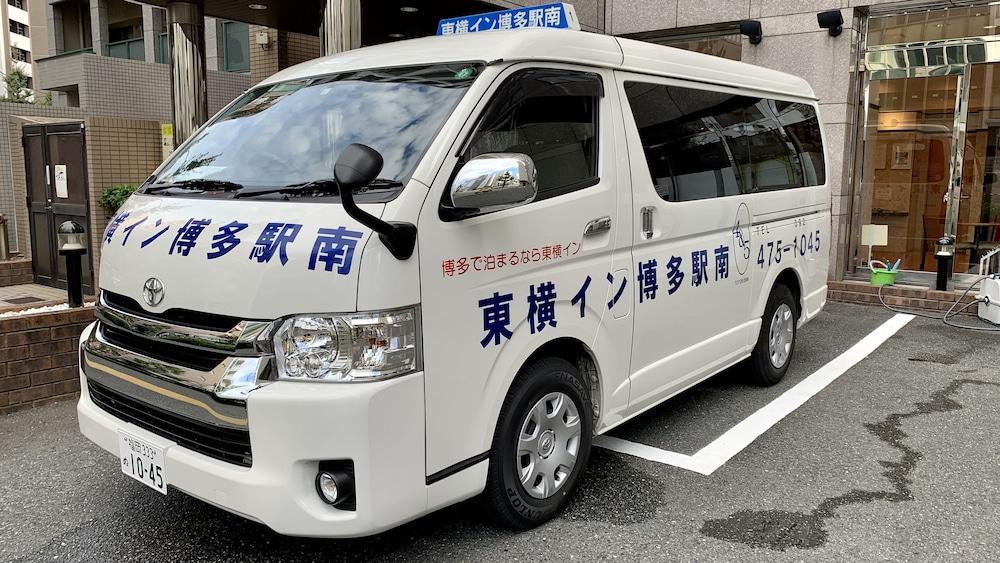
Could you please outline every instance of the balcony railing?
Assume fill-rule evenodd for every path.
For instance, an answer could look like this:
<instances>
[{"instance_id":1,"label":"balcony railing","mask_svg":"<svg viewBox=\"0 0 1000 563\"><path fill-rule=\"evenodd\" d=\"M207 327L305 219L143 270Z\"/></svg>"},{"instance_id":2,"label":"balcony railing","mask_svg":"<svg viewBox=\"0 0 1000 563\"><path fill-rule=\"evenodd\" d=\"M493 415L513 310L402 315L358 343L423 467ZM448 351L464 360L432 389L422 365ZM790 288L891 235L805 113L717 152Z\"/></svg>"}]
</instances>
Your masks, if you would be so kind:
<instances>
[{"instance_id":1,"label":"balcony railing","mask_svg":"<svg viewBox=\"0 0 1000 563\"><path fill-rule=\"evenodd\" d=\"M114 42L107 43L107 55L111 57L135 60L145 60L144 41L142 37L138 38Z\"/></svg>"}]
</instances>

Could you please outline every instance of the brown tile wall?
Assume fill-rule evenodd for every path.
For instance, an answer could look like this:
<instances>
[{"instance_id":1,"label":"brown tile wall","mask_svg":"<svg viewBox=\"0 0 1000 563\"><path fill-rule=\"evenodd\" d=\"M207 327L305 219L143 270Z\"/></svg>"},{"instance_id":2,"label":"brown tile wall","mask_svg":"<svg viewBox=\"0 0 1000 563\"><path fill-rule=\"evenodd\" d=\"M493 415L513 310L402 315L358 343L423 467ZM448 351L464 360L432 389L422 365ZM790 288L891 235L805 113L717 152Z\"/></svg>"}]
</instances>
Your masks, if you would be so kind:
<instances>
[{"instance_id":1,"label":"brown tile wall","mask_svg":"<svg viewBox=\"0 0 1000 563\"><path fill-rule=\"evenodd\" d=\"M86 120L87 164L89 173L91 218L90 226L93 263L96 268L99 263L101 236L109 218L97 201L104 188L117 184L141 184L160 163L162 159L160 125L159 121L101 117L93 117Z\"/></svg>"},{"instance_id":2,"label":"brown tile wall","mask_svg":"<svg viewBox=\"0 0 1000 563\"><path fill-rule=\"evenodd\" d=\"M0 262L0 287L5 287L15 285L33 283L33 275L32 264L30 260L15 260L11 261Z\"/></svg>"},{"instance_id":3,"label":"brown tile wall","mask_svg":"<svg viewBox=\"0 0 1000 563\"><path fill-rule=\"evenodd\" d=\"M249 25L250 46L250 84L255 85L279 70L278 39L278 30L261 26ZM257 33L262 31L268 33L270 40L268 48L264 49L257 45L255 40Z\"/></svg>"},{"instance_id":4,"label":"brown tile wall","mask_svg":"<svg viewBox=\"0 0 1000 563\"><path fill-rule=\"evenodd\" d=\"M320 56L320 41L319 37L277 30L261 26L250 25L251 46L250 57L250 85L255 85L278 71L300 63ZM261 31L267 32L270 38L268 49L262 49L255 41L256 34Z\"/></svg>"},{"instance_id":5,"label":"brown tile wall","mask_svg":"<svg viewBox=\"0 0 1000 563\"><path fill-rule=\"evenodd\" d=\"M94 319L93 308L79 309L0 319L0 415L24 410L56 401L76 397L80 389L78 358L78 338L84 327Z\"/></svg>"},{"instance_id":6,"label":"brown tile wall","mask_svg":"<svg viewBox=\"0 0 1000 563\"><path fill-rule=\"evenodd\" d=\"M313 36L290 32L279 32L279 67L282 69L316 58L320 56L320 38L317 36Z\"/></svg>"},{"instance_id":7,"label":"brown tile wall","mask_svg":"<svg viewBox=\"0 0 1000 563\"><path fill-rule=\"evenodd\" d=\"M882 292L882 299L889 305L896 308L925 310L937 314L948 311L958 299L962 292L946 292L931 290L925 287L896 285L885 287ZM867 282L857 281L828 281L828 299L832 301L880 305L878 289ZM975 300L974 291L961 300L963 305ZM967 314L975 315L978 308L973 306L966 310Z\"/></svg>"}]
</instances>

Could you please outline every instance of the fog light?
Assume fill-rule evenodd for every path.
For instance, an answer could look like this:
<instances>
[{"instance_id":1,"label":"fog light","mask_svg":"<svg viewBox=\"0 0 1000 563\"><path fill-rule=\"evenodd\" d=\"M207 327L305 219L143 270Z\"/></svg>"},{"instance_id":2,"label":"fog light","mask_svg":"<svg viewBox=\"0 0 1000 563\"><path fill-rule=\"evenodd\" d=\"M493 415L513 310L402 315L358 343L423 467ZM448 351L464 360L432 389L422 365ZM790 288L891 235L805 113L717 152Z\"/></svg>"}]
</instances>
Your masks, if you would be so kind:
<instances>
[{"instance_id":1,"label":"fog light","mask_svg":"<svg viewBox=\"0 0 1000 563\"><path fill-rule=\"evenodd\" d=\"M342 505L351 499L354 493L354 487L353 478L345 472L334 470L322 470L317 474L316 481L316 489L321 499L325 502L334 506L338 506Z\"/></svg>"}]
</instances>

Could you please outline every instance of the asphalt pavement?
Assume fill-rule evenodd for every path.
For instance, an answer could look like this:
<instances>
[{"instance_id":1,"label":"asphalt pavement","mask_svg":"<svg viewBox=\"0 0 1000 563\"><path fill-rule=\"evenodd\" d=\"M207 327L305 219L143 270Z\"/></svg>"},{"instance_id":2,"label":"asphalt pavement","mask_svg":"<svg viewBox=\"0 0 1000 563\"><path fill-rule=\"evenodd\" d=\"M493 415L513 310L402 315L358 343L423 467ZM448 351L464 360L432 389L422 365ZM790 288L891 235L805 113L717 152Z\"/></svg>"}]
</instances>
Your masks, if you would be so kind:
<instances>
[{"instance_id":1,"label":"asphalt pavement","mask_svg":"<svg viewBox=\"0 0 1000 563\"><path fill-rule=\"evenodd\" d=\"M173 491L166 498L121 474L114 456L94 447L78 433L73 403L62 403L0 418L0 561L277 561L426 559L433 560L594 560L599 559L700 561L901 560L994 560L1000 549L1000 408L1000 335L965 332L919 317L710 475L599 449L595 450L588 473L571 506L552 523L520 534L489 524L475 501L465 502L372 538L342 541L289 538ZM614 437L690 455L839 355L894 314L879 308L831 303L818 319L801 330L794 363L785 382L765 389L743 385L740 369L728 370L613 431Z\"/></svg>"}]
</instances>

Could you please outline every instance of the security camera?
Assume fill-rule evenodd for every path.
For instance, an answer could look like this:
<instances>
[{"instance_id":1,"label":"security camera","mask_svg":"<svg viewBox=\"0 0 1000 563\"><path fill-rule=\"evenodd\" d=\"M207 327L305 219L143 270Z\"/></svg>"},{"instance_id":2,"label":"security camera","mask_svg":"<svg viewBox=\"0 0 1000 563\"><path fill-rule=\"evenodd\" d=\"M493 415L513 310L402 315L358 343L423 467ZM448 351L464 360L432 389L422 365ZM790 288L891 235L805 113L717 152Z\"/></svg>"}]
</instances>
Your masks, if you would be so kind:
<instances>
[{"instance_id":1,"label":"security camera","mask_svg":"<svg viewBox=\"0 0 1000 563\"><path fill-rule=\"evenodd\" d=\"M741 35L747 36L751 45L756 45L762 42L762 26L760 21L747 19L748 20L741 20L739 26Z\"/></svg>"},{"instance_id":2,"label":"security camera","mask_svg":"<svg viewBox=\"0 0 1000 563\"><path fill-rule=\"evenodd\" d=\"M828 29L829 35L835 37L841 34L843 30L843 16L839 10L831 10L829 11L817 13L817 18L818 24L821 29Z\"/></svg>"}]
</instances>

